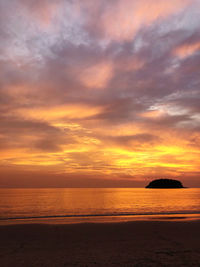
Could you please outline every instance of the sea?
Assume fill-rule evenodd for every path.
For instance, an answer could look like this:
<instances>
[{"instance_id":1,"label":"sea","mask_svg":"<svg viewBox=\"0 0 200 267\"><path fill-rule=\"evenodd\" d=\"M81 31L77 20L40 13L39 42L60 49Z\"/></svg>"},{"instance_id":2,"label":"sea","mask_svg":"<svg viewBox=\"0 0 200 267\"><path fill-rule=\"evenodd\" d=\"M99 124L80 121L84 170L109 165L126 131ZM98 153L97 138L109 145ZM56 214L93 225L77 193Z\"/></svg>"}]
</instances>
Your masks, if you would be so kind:
<instances>
[{"instance_id":1,"label":"sea","mask_svg":"<svg viewBox=\"0 0 200 267\"><path fill-rule=\"evenodd\" d=\"M193 220L200 219L200 188L166 189L127 188L40 188L28 189L0 189L0 224L37 223L48 223L59 224L96 222L94 223L119 222L141 220Z\"/></svg>"}]
</instances>

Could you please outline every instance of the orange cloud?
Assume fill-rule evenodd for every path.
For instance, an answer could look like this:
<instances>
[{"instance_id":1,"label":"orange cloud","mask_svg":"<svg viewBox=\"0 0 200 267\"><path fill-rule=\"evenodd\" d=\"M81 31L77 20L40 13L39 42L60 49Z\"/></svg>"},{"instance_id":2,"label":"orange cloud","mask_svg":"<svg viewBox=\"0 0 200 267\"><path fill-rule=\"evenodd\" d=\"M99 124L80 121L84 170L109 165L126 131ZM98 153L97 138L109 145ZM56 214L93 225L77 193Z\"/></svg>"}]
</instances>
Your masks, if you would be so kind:
<instances>
[{"instance_id":1,"label":"orange cloud","mask_svg":"<svg viewBox=\"0 0 200 267\"><path fill-rule=\"evenodd\" d=\"M135 1L127 0L118 1L112 9L108 9L102 17L102 29L108 39L117 40L129 40L133 38L137 31L141 26L147 26L155 21L160 18L164 18L183 9L190 1L188 0L178 0L172 1L158 0L160 1L150 0L146 1L146 0Z\"/></svg>"},{"instance_id":2,"label":"orange cloud","mask_svg":"<svg viewBox=\"0 0 200 267\"><path fill-rule=\"evenodd\" d=\"M41 108L33 109L35 108L29 109L21 109L17 111L18 115L22 116L22 117L40 120L46 120L50 122L57 121L58 121L64 118L67 119L80 119L85 118L99 114L101 112L101 108L99 107L94 107L86 105L73 105L67 104L69 105L62 106L58 106L47 108Z\"/></svg>"},{"instance_id":3,"label":"orange cloud","mask_svg":"<svg viewBox=\"0 0 200 267\"><path fill-rule=\"evenodd\" d=\"M155 118L159 118L159 117L164 115L165 113L161 110L149 110L151 111L147 111L140 114L140 116L146 118L150 118L154 119Z\"/></svg>"},{"instance_id":4,"label":"orange cloud","mask_svg":"<svg viewBox=\"0 0 200 267\"><path fill-rule=\"evenodd\" d=\"M101 89L106 87L112 77L113 73L113 67L111 63L107 62L101 62L103 63L98 63L91 66L81 71L80 78L81 82L87 87L93 89L91 88Z\"/></svg>"},{"instance_id":5,"label":"orange cloud","mask_svg":"<svg viewBox=\"0 0 200 267\"><path fill-rule=\"evenodd\" d=\"M28 9L31 15L37 20L38 20L40 27L46 30L49 28L52 23L53 18L55 17L58 11L61 6L61 2L60 0L53 2L55 1L48 1L46 0L42 1L38 1L29 3L29 2L22 0L21 1Z\"/></svg>"},{"instance_id":6,"label":"orange cloud","mask_svg":"<svg viewBox=\"0 0 200 267\"><path fill-rule=\"evenodd\" d=\"M126 60L128 59L122 61L119 67L119 68L124 70L125 71L136 71L142 69L145 64L145 61L138 58L129 58L131 59Z\"/></svg>"},{"instance_id":7,"label":"orange cloud","mask_svg":"<svg viewBox=\"0 0 200 267\"><path fill-rule=\"evenodd\" d=\"M175 55L182 59L183 58L190 56L195 53L195 52L200 51L200 42L196 42L198 43L188 44L182 45L175 49L173 52Z\"/></svg>"}]
</instances>

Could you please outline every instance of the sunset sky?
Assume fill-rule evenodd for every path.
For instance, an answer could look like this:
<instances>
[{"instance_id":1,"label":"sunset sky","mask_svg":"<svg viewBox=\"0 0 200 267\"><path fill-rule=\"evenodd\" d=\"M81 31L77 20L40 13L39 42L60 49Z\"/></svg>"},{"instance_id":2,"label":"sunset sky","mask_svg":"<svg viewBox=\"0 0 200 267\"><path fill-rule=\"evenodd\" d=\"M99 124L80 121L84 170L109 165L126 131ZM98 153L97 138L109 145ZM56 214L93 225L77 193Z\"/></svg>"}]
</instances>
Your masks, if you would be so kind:
<instances>
[{"instance_id":1,"label":"sunset sky","mask_svg":"<svg viewBox=\"0 0 200 267\"><path fill-rule=\"evenodd\" d=\"M41 0L0 0L0 187L43 187L48 186L109 187L143 186L155 178L173 178L181 180L185 186L200 187L200 0Z\"/></svg>"}]
</instances>

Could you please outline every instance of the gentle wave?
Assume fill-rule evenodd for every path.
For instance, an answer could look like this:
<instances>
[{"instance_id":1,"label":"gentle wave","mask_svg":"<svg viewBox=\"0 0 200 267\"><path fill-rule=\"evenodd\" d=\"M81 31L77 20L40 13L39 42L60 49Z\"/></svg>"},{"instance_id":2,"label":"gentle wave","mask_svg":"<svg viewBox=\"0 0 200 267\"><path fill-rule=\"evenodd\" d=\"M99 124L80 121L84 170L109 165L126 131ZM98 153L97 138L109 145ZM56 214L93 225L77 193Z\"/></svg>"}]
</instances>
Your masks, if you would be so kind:
<instances>
[{"instance_id":1,"label":"gentle wave","mask_svg":"<svg viewBox=\"0 0 200 267\"><path fill-rule=\"evenodd\" d=\"M12 217L8 217L0 218L0 221L13 220L20 220L39 219L58 218L75 218L94 217L113 217L132 216L142 216L167 215L193 215L197 214L196 215L200 214L200 211L195 211L197 212L175 212L149 213L120 213L98 214L77 214L59 215L53 215L35 216L26 216Z\"/></svg>"}]
</instances>

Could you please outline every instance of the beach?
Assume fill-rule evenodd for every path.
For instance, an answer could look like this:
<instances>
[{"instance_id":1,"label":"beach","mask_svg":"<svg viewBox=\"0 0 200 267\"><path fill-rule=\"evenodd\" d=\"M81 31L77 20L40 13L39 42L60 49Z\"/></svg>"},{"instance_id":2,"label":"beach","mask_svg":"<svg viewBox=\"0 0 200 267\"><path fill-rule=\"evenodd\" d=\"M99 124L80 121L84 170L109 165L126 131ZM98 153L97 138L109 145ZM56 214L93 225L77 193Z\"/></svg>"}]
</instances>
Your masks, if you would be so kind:
<instances>
[{"instance_id":1,"label":"beach","mask_svg":"<svg viewBox=\"0 0 200 267\"><path fill-rule=\"evenodd\" d=\"M15 266L146 266L200 266L200 221L180 221L172 221L138 221L115 223L90 223L68 224L26 224L0 225L0 267Z\"/></svg>"}]
</instances>

